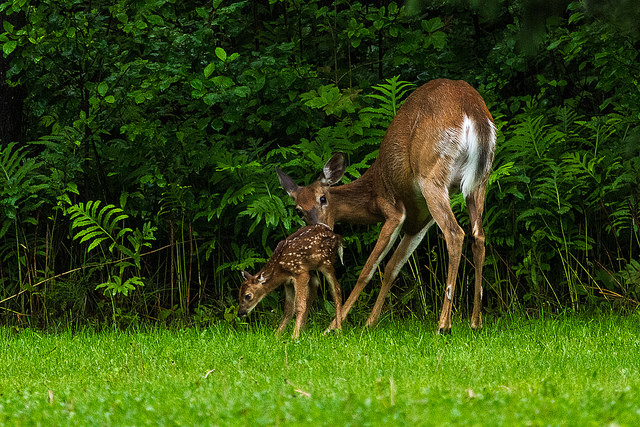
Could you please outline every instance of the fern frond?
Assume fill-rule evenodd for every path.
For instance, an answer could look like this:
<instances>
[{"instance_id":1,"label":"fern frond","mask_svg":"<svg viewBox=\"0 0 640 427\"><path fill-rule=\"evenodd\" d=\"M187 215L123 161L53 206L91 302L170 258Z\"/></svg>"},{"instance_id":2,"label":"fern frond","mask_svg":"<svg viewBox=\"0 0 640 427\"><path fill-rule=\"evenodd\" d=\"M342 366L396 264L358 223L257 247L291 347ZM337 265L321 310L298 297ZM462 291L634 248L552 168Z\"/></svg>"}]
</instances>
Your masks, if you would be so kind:
<instances>
[{"instance_id":1,"label":"fern frond","mask_svg":"<svg viewBox=\"0 0 640 427\"><path fill-rule=\"evenodd\" d=\"M26 157L26 155L22 153L23 147L18 148L14 150L16 143L9 143L5 149L0 152L0 169L3 173L2 176L3 180L9 181L10 178L16 176L20 167L20 165Z\"/></svg>"},{"instance_id":2,"label":"fern frond","mask_svg":"<svg viewBox=\"0 0 640 427\"><path fill-rule=\"evenodd\" d=\"M284 204L280 198L267 194L252 201L244 211L240 212L239 216L248 216L254 220L249 229L247 234L251 234L260 223L263 222L268 226L276 228L275 227L280 223L281 219L285 227L288 231L291 222Z\"/></svg>"},{"instance_id":3,"label":"fern frond","mask_svg":"<svg viewBox=\"0 0 640 427\"><path fill-rule=\"evenodd\" d=\"M252 183L248 183L239 188L235 188L231 187L227 190L223 196L217 209L211 211L210 218L215 214L219 218L220 218L224 209L228 206L234 206L243 201L244 201L245 197L255 192L255 188Z\"/></svg>"},{"instance_id":4,"label":"fern frond","mask_svg":"<svg viewBox=\"0 0 640 427\"><path fill-rule=\"evenodd\" d=\"M7 232L9 228L9 227L12 223L13 222L8 219L5 219L2 223L0 227L0 239L2 239Z\"/></svg>"},{"instance_id":5,"label":"fern frond","mask_svg":"<svg viewBox=\"0 0 640 427\"><path fill-rule=\"evenodd\" d=\"M104 241L109 240L112 242L108 249L112 252L119 240L126 234L133 231L129 228L118 229L118 223L130 217L121 209L110 204L101 207L101 201L89 201L85 204L81 203L71 206L68 210L72 224L72 228L75 233L73 239L78 240L82 243L89 242L88 251L89 252L99 246Z\"/></svg>"},{"instance_id":6,"label":"fern frond","mask_svg":"<svg viewBox=\"0 0 640 427\"><path fill-rule=\"evenodd\" d=\"M99 246L101 242L108 239L108 237L96 237L89 245L87 252L89 252L96 247Z\"/></svg>"},{"instance_id":7,"label":"fern frond","mask_svg":"<svg viewBox=\"0 0 640 427\"><path fill-rule=\"evenodd\" d=\"M9 207L12 210L18 210L25 211L25 207L31 211L37 209L43 202L34 196L38 193L49 188L49 185L44 183L47 178L37 173L37 169L43 164L37 161L33 158L29 158L23 147L15 148L17 143L10 143L5 147L0 147L0 199L5 207ZM30 199L32 203L27 206L22 205L23 202Z\"/></svg>"},{"instance_id":8,"label":"fern frond","mask_svg":"<svg viewBox=\"0 0 640 427\"><path fill-rule=\"evenodd\" d=\"M398 80L400 76L395 76L389 79L386 79L386 83L382 83L372 87L382 94L368 94L367 97L380 101L380 106L377 108L369 108L362 110L365 111L381 114L389 117L392 119L396 114L399 107L401 106L404 95L415 86L413 83Z\"/></svg>"}]
</instances>

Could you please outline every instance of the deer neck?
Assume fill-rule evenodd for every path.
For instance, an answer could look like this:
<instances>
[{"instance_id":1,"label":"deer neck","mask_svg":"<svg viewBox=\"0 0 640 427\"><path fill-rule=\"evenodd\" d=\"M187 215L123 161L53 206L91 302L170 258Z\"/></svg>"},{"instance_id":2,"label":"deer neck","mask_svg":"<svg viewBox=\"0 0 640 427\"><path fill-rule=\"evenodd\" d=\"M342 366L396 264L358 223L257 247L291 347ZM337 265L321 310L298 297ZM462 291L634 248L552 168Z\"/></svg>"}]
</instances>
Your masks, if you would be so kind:
<instances>
[{"instance_id":1,"label":"deer neck","mask_svg":"<svg viewBox=\"0 0 640 427\"><path fill-rule=\"evenodd\" d=\"M280 241L276 247L271 257L258 273L258 275L262 275L264 278L263 286L267 294L282 285L281 272L279 261L283 254L284 241Z\"/></svg>"},{"instance_id":2,"label":"deer neck","mask_svg":"<svg viewBox=\"0 0 640 427\"><path fill-rule=\"evenodd\" d=\"M372 224L380 222L384 220L384 216L375 203L376 193L375 188L375 171L372 171L373 165L359 178L348 184L335 187L331 187L330 192L332 198L332 202L335 209L334 222L342 222L360 224Z\"/></svg>"},{"instance_id":3,"label":"deer neck","mask_svg":"<svg viewBox=\"0 0 640 427\"><path fill-rule=\"evenodd\" d=\"M279 287L283 282L280 278L277 269L277 263L270 261L262 268L258 274L262 274L265 280L262 284L266 295Z\"/></svg>"}]
</instances>

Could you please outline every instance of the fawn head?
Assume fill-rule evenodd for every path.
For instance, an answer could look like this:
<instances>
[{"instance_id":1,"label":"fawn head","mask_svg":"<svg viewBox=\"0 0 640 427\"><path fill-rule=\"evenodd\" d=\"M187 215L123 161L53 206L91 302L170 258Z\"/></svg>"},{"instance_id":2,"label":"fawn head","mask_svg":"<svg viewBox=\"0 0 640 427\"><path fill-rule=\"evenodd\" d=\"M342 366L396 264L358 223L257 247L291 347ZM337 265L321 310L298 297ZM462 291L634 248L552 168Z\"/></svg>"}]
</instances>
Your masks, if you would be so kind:
<instances>
[{"instance_id":1,"label":"fawn head","mask_svg":"<svg viewBox=\"0 0 640 427\"><path fill-rule=\"evenodd\" d=\"M293 199L296 205L297 211L307 224L324 224L333 229L335 218L335 209L332 204L330 190L330 186L338 183L341 179L345 171L345 162L344 157L341 153L337 153L324 165L323 170L319 178L313 183L307 186L300 187L285 173L280 168L276 167L276 171L281 185Z\"/></svg>"},{"instance_id":2,"label":"fawn head","mask_svg":"<svg viewBox=\"0 0 640 427\"><path fill-rule=\"evenodd\" d=\"M242 271L243 282L240 289L239 296L238 316L244 317L250 313L261 300L267 295L268 291L265 286L267 280L262 273L253 275L245 271Z\"/></svg>"}]
</instances>

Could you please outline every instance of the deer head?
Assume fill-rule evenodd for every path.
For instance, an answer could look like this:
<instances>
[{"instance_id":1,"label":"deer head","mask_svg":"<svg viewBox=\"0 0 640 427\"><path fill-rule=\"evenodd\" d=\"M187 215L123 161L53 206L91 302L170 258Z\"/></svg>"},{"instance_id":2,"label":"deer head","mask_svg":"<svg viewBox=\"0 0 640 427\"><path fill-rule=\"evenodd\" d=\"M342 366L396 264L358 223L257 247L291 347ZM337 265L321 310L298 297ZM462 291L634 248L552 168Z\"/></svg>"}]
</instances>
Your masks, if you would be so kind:
<instances>
[{"instance_id":1,"label":"deer head","mask_svg":"<svg viewBox=\"0 0 640 427\"><path fill-rule=\"evenodd\" d=\"M255 307L269 292L265 285L267 279L265 278L263 273L252 275L245 271L241 271L243 282L240 289L239 298L238 315L243 317L249 314Z\"/></svg>"},{"instance_id":2,"label":"deer head","mask_svg":"<svg viewBox=\"0 0 640 427\"><path fill-rule=\"evenodd\" d=\"M323 170L319 178L309 186L303 187L298 186L289 176L276 166L276 171L281 185L294 200L298 212L307 224L324 224L333 229L335 218L335 209L333 206L329 187L339 182L344 174L345 170L345 163L344 156L340 153L334 155L324 166Z\"/></svg>"}]
</instances>

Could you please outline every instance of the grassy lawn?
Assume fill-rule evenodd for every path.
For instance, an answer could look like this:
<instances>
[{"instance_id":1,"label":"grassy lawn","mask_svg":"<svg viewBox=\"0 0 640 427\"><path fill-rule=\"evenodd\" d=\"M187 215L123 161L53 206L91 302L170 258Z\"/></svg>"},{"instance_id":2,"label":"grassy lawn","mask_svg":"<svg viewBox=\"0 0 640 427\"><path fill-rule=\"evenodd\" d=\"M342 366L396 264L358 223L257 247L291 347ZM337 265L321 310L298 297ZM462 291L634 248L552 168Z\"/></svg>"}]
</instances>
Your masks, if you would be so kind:
<instances>
[{"instance_id":1,"label":"grassy lawn","mask_svg":"<svg viewBox=\"0 0 640 427\"><path fill-rule=\"evenodd\" d=\"M408 321L403 323L382 322L377 328L347 327L343 333L322 337L322 325L310 324L299 342L273 336L274 325L247 326L237 330L225 324L176 331L161 329L148 331L51 333L0 328L0 425L435 425L640 425L640 315L601 314L590 316L531 319L523 317L485 319L485 330L474 334L463 320L454 323L454 336L435 336L435 322Z\"/></svg>"}]
</instances>

